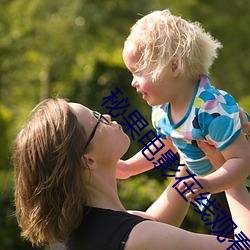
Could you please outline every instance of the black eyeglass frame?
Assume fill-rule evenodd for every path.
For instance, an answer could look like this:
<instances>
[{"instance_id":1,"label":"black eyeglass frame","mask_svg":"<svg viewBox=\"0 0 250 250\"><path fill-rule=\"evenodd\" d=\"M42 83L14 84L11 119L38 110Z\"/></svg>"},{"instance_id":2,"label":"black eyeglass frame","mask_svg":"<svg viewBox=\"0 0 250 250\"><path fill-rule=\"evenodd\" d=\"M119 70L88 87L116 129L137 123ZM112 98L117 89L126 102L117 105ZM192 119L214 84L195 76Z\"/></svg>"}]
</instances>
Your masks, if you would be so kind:
<instances>
[{"instance_id":1,"label":"black eyeglass frame","mask_svg":"<svg viewBox=\"0 0 250 250\"><path fill-rule=\"evenodd\" d=\"M95 117L96 119L97 117L97 122L92 131L86 144L84 148L84 153L87 147L90 143L94 136L98 126L100 122L103 122L105 124L110 124L110 121L106 118L100 113L96 111L93 111L93 113Z\"/></svg>"}]
</instances>

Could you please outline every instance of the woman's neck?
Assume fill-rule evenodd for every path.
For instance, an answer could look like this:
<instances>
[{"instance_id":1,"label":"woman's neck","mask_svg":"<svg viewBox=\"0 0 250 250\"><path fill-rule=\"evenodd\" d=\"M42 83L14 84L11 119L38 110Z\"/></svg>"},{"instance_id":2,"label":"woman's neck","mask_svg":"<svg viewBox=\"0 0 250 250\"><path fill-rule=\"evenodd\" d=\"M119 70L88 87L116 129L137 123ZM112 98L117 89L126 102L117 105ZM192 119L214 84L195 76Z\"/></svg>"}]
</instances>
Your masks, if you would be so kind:
<instances>
[{"instance_id":1,"label":"woman's neck","mask_svg":"<svg viewBox=\"0 0 250 250\"><path fill-rule=\"evenodd\" d=\"M90 199L86 205L94 207L96 207L115 210L120 211L126 211L121 202L118 195L116 178L115 176L115 172L109 169L105 168L97 168L92 170L88 177L86 178L87 182L86 185L87 189Z\"/></svg>"}]
</instances>

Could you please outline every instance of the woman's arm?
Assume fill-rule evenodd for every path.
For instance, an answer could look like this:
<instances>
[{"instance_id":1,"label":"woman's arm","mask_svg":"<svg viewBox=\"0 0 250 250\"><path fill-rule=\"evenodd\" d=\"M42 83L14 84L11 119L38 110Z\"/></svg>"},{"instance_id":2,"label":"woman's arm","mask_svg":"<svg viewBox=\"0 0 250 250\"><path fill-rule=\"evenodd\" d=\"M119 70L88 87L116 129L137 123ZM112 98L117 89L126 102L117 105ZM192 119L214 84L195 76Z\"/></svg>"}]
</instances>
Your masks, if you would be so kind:
<instances>
[{"instance_id":1,"label":"woman's arm","mask_svg":"<svg viewBox=\"0 0 250 250\"><path fill-rule=\"evenodd\" d=\"M191 191L185 194L187 199L193 199L197 197L199 193L204 192L208 192L212 194L224 191L238 185L244 181L250 173L250 149L249 145L246 140L244 134L241 132L240 134L230 146L221 151L221 153L225 160L224 164L216 171L204 177L196 177L196 179L203 188L203 190L196 182L192 187L193 194ZM190 178L184 181L189 185L190 185L194 182L192 178ZM179 187L180 190L184 190L186 186L182 182ZM220 161L222 164L223 160L221 157ZM211 155L208 159L212 159ZM218 165L215 166L218 167Z\"/></svg>"},{"instance_id":2,"label":"woman's arm","mask_svg":"<svg viewBox=\"0 0 250 250\"><path fill-rule=\"evenodd\" d=\"M154 220L172 225L179 227L183 221L188 210L189 206L189 202L186 202L180 194L172 187L176 181L175 181L174 177L168 186L158 199L148 208L146 212L133 211L129 211L130 213L138 215L149 219ZM180 171L176 176L184 176L186 172L185 173L186 166L181 166L183 167L179 167Z\"/></svg>"},{"instance_id":3,"label":"woman's arm","mask_svg":"<svg viewBox=\"0 0 250 250\"><path fill-rule=\"evenodd\" d=\"M146 213L150 215L155 217L157 221L169 224L175 226L179 227L183 221L185 217L189 207L189 202L186 202L180 194L172 187L176 182L175 178L172 178L171 182L170 183L166 189L158 199L147 209ZM185 169L187 168L183 166L179 167L180 171L177 176L185 176L186 174Z\"/></svg>"},{"instance_id":4,"label":"woman's arm","mask_svg":"<svg viewBox=\"0 0 250 250\"><path fill-rule=\"evenodd\" d=\"M250 149L248 144L242 131L241 134L237 137L233 143L221 151L222 154L225 159L225 163L216 171L208 176L204 177L209 184L209 193L217 193L231 188L240 184L247 178L250 173Z\"/></svg>"},{"instance_id":5,"label":"woman's arm","mask_svg":"<svg viewBox=\"0 0 250 250\"><path fill-rule=\"evenodd\" d=\"M232 186L236 186L246 179L246 178L250 173L250 122L246 114L242 108L240 108L239 112L242 125L242 129L243 133L230 145L221 152L217 151L214 146L210 146L204 142L198 140L198 145L205 153L208 157L214 168L219 170L205 177L198 177L197 179L202 186L204 187L203 192L207 189L207 191L213 193L225 190L232 187ZM196 193L202 192L198 185L193 186L196 192L195 194L187 193L186 196L188 198L195 198ZM184 189L185 185L181 184L180 189ZM192 181L191 179L186 181L189 185Z\"/></svg>"},{"instance_id":6,"label":"woman's arm","mask_svg":"<svg viewBox=\"0 0 250 250\"><path fill-rule=\"evenodd\" d=\"M241 231L245 234L250 238L250 195L245 185L243 184L240 185L236 187L225 191L229 205L232 216L233 221L235 222L238 227L237 229L236 227L235 233L239 233Z\"/></svg>"},{"instance_id":7,"label":"woman's arm","mask_svg":"<svg viewBox=\"0 0 250 250\"><path fill-rule=\"evenodd\" d=\"M200 250L209 250L213 249L220 250L224 250L228 248L232 243L225 241L222 244L218 241L216 236L201 234L193 233L173 226L162 223L151 221L145 221L136 225L132 230L127 241L124 250L152 250L181 250L185 249Z\"/></svg>"},{"instance_id":8,"label":"woman's arm","mask_svg":"<svg viewBox=\"0 0 250 250\"><path fill-rule=\"evenodd\" d=\"M146 249L163 250L181 250L185 249L200 250L200 249L207 250L214 249L218 250L222 249L224 250L230 247L233 242L229 242L226 238L224 242L218 242L217 236L193 233L173 226L158 222L150 221L145 221L136 225L131 232L125 246L125 250L142 250ZM236 233L242 231L250 239L250 229L249 225L250 215L250 195L246 196L247 189L242 185L236 187L226 191L227 198L234 222L238 227L235 232ZM224 238L220 237L220 241Z\"/></svg>"}]
</instances>

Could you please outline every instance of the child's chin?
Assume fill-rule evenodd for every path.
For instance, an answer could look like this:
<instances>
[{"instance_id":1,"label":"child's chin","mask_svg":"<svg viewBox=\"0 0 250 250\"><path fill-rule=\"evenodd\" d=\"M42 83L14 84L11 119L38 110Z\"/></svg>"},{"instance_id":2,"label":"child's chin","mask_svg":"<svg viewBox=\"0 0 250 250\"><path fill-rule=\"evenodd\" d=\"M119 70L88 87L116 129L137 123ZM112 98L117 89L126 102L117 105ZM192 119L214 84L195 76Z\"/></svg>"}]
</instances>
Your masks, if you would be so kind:
<instances>
[{"instance_id":1,"label":"child's chin","mask_svg":"<svg viewBox=\"0 0 250 250\"><path fill-rule=\"evenodd\" d=\"M148 105L152 107L153 106L157 106L148 101L146 101Z\"/></svg>"},{"instance_id":2,"label":"child's chin","mask_svg":"<svg viewBox=\"0 0 250 250\"><path fill-rule=\"evenodd\" d=\"M157 102L149 100L146 100L147 104L152 107L155 106L161 105L161 103L157 103Z\"/></svg>"}]
</instances>

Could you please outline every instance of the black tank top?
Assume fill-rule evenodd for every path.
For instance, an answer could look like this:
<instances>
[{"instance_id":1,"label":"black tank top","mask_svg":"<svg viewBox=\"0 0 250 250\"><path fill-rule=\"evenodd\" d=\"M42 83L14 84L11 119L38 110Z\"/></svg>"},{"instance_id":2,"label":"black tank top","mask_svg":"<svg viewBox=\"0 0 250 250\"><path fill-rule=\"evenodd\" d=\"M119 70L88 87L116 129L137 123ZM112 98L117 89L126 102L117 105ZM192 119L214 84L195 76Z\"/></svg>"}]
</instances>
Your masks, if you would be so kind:
<instances>
[{"instance_id":1,"label":"black tank top","mask_svg":"<svg viewBox=\"0 0 250 250\"><path fill-rule=\"evenodd\" d=\"M79 227L74 230L70 235L66 243L66 249L69 250L123 250L130 233L134 226L143 221L148 220L139 216L133 215L125 212L115 211L114 210L90 207L85 207L84 214L82 221Z\"/></svg>"}]
</instances>

